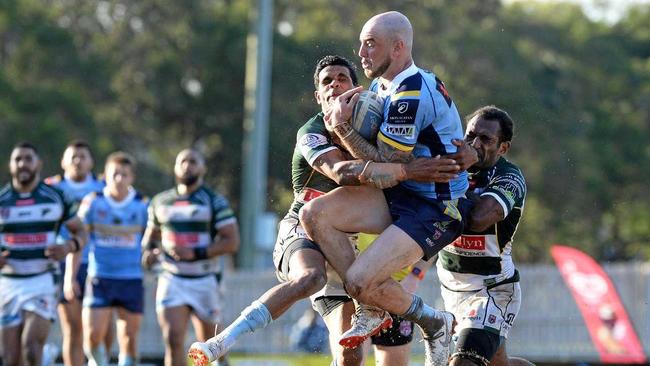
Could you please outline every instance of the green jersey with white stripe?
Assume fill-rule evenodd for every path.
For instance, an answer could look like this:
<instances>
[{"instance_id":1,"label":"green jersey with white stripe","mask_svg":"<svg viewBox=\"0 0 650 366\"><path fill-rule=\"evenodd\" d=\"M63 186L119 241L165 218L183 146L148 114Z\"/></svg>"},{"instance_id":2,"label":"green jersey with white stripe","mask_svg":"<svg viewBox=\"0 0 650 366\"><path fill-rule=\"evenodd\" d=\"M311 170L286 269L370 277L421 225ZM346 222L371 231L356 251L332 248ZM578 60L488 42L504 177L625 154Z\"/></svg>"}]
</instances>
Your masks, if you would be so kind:
<instances>
[{"instance_id":1,"label":"green jersey with white stripe","mask_svg":"<svg viewBox=\"0 0 650 366\"><path fill-rule=\"evenodd\" d=\"M527 188L522 172L516 165L501 157L493 167L475 172L470 172L470 189L482 197L489 196L493 198L502 206L505 217L483 232L474 232L467 230L455 241L439 252L439 259L437 263L438 273L441 283L449 289L458 291L475 290L507 280L516 280L516 274L511 255L513 238L523 212Z\"/></svg>"},{"instance_id":2,"label":"green jersey with white stripe","mask_svg":"<svg viewBox=\"0 0 650 366\"><path fill-rule=\"evenodd\" d=\"M180 195L175 187L158 194L152 200L149 207L149 225L160 229L162 236L162 247L164 254L162 264L163 269L174 274L192 277L197 277L221 272L221 263L218 257L188 261L177 261L167 254L173 247L207 247L212 243L220 228L236 222L235 214L224 197L203 186L187 195Z\"/></svg>"},{"instance_id":3,"label":"green jersey with white stripe","mask_svg":"<svg viewBox=\"0 0 650 366\"><path fill-rule=\"evenodd\" d=\"M317 158L326 153L339 148L334 144L328 131L326 130L322 112L314 116L299 129L297 133L297 140L292 159L292 181L294 193L294 200L289 211L288 216L297 217L299 210L305 203L338 187L337 183L314 169L312 165Z\"/></svg>"},{"instance_id":4,"label":"green jersey with white stripe","mask_svg":"<svg viewBox=\"0 0 650 366\"><path fill-rule=\"evenodd\" d=\"M4 276L31 276L43 273L54 268L54 262L45 256L45 249L49 246L56 245L56 237L62 224L75 216L73 200L58 189L41 182L31 192L21 193L15 190L11 183L6 184L0 191L0 246L9 253L6 264L0 269L0 274Z\"/></svg>"}]
</instances>

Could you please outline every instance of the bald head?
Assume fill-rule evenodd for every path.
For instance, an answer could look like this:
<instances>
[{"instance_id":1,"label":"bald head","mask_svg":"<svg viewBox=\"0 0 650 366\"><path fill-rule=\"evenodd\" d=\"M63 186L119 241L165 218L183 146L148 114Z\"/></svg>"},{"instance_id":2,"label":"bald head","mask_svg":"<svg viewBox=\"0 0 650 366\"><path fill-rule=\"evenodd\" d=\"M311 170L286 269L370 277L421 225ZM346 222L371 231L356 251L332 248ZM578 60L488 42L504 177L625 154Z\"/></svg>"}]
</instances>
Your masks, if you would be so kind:
<instances>
[{"instance_id":1,"label":"bald head","mask_svg":"<svg viewBox=\"0 0 650 366\"><path fill-rule=\"evenodd\" d=\"M177 183L187 186L191 186L194 187L202 184L202 179L206 170L204 157L200 152L194 149L189 148L181 151L177 156L174 168Z\"/></svg>"},{"instance_id":2,"label":"bald head","mask_svg":"<svg viewBox=\"0 0 650 366\"><path fill-rule=\"evenodd\" d=\"M409 19L401 13L396 11L382 13L374 16L365 23L362 31L373 29L377 35L394 42L397 41L403 41L408 54L411 54L413 39L413 30Z\"/></svg>"}]
</instances>

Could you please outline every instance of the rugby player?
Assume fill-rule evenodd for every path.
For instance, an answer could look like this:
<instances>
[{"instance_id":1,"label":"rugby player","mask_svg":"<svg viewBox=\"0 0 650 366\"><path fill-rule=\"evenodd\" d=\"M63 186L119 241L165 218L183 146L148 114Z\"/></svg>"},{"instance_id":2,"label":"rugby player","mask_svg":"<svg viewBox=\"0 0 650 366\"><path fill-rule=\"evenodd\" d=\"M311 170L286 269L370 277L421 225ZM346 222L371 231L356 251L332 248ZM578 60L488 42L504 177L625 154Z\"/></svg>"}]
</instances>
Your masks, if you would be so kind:
<instances>
[{"instance_id":1,"label":"rugby player","mask_svg":"<svg viewBox=\"0 0 650 366\"><path fill-rule=\"evenodd\" d=\"M357 78L354 65L344 58L337 56L326 56L318 62L314 73L315 99L322 109L299 129L292 161L292 179L295 198L289 211L281 222L273 256L277 276L280 282L247 307L235 321L217 336L204 343L198 342L192 345L189 352L191 361L197 366L204 366L229 350L241 335L264 328L280 316L298 300L311 296L314 307L324 319L330 332L330 337L335 339L350 327L350 318L354 309L351 303L344 305L337 296L337 289L324 287L328 278L325 259L317 243L311 240L304 231L298 218L301 207L311 200L323 195L341 185L360 185L366 162L361 160L350 160L346 152L340 147L338 138L327 130L323 118L332 100L357 85ZM455 175L459 168L453 159L418 159L406 164L379 164L385 174L371 176L366 180L370 185L389 186L407 178L429 181L436 180L447 181ZM360 365L364 359L362 350L343 349L337 342L333 342L332 351L335 365ZM346 245L353 250L346 235Z\"/></svg>"},{"instance_id":2,"label":"rugby player","mask_svg":"<svg viewBox=\"0 0 650 366\"><path fill-rule=\"evenodd\" d=\"M204 186L203 181L206 170L204 157L196 149L184 149L177 155L174 167L176 186L155 196L150 203L148 224L143 240L143 264L149 268L161 257L162 272L159 276L156 294L156 309L165 345L165 366L187 366L184 343L190 318L191 318L197 338L204 341L214 334L215 326L220 322L223 303L220 287L222 265L219 256L236 252L239 246L239 234L237 222L233 211L224 197Z\"/></svg>"},{"instance_id":3,"label":"rugby player","mask_svg":"<svg viewBox=\"0 0 650 366\"><path fill-rule=\"evenodd\" d=\"M84 350L91 366L104 366L108 364L108 358L104 343L108 331L111 327L114 308L117 313L117 333L119 349L118 366L134 366L137 362L137 339L143 312L144 292L141 262L141 239L147 223L147 200L132 187L135 177L136 162L134 158L123 152L114 152L107 157L104 171L106 186L102 191L88 194L83 200L78 213L89 232L89 254L88 277L86 284L87 290L83 306Z\"/></svg>"},{"instance_id":4,"label":"rugby player","mask_svg":"<svg viewBox=\"0 0 650 366\"><path fill-rule=\"evenodd\" d=\"M426 183L407 181L384 191L368 186L339 188L306 204L301 211L300 219L310 237L320 245L328 261L345 281L345 287L350 295L363 303L377 307L416 323L422 331L425 341L425 358L428 365L446 363L454 324L454 314L434 309L425 304L419 296L411 294L391 278L391 274L422 259L427 260L460 235L463 227L461 212L470 203L463 197L468 185L466 172L462 171L448 183ZM376 78L369 88L385 99L384 121L381 125L376 147L363 139L348 123L360 88L353 89L336 98L326 121L341 139L343 145L354 157L368 161L366 171L377 169L376 162L389 161L405 162L417 157L432 157L457 152L457 146L452 142L463 137L461 120L454 104L441 81L433 74L417 67L411 58L413 31L408 18L396 11L373 16L361 30L359 54L366 76ZM339 340L342 345L356 347L385 325L386 312L375 311L358 314L352 328ZM347 243L347 232L381 233L377 240L355 260L354 252Z\"/></svg>"},{"instance_id":5,"label":"rugby player","mask_svg":"<svg viewBox=\"0 0 650 366\"><path fill-rule=\"evenodd\" d=\"M82 249L86 242L86 232L76 213L72 200L61 191L41 181L40 174L42 163L36 148L28 143L19 143L11 151L9 166L11 181L0 190L0 318L0 358L5 366L15 366L22 365L41 366L44 344L47 338L51 323L55 318L57 299L54 272L57 262ZM57 243L56 238L62 224L69 231L68 240Z\"/></svg>"},{"instance_id":6,"label":"rugby player","mask_svg":"<svg viewBox=\"0 0 650 366\"><path fill-rule=\"evenodd\" d=\"M521 292L518 272L515 268L511 254L514 235L522 215L527 188L522 172L517 166L504 157L510 148L515 124L509 114L494 106L485 106L472 113L468 118L465 141L477 150L479 161L468 170L470 186L468 193L475 203L467 218L468 225L464 228L462 236L439 252L437 267L445 309L454 313L458 322L456 329L457 338L455 350L451 357L451 366L466 366L471 365L484 366L531 365L528 361L518 358L508 358L505 347L506 338L518 313L521 303Z\"/></svg>"},{"instance_id":7,"label":"rugby player","mask_svg":"<svg viewBox=\"0 0 650 366\"><path fill-rule=\"evenodd\" d=\"M71 284L71 288L62 288L57 308L62 332L62 357L65 366L82 366L84 362L83 343L83 334L81 314L82 310L81 302L83 298L88 264L88 250L87 245L81 252L69 257L73 262L71 271L65 271L66 265L65 261L61 261L61 269L62 277L69 276L70 280L65 282ZM98 179L92 172L94 161L90 146L86 141L74 140L67 144L61 159L62 174L57 175L46 178L45 182L61 190L71 198L77 207L85 195L96 192L103 190L104 182ZM109 350L112 343L112 332L108 333L105 341L106 349ZM60 237L64 240L68 238L68 234L64 226L60 231Z\"/></svg>"}]
</instances>

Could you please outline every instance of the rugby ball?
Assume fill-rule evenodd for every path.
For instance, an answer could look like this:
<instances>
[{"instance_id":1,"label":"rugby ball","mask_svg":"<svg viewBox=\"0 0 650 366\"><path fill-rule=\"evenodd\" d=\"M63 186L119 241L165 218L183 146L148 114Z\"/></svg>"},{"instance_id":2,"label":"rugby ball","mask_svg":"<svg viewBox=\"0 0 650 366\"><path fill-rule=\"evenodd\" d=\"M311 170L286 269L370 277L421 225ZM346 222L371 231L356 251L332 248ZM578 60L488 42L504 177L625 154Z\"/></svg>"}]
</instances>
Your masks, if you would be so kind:
<instances>
[{"instance_id":1,"label":"rugby ball","mask_svg":"<svg viewBox=\"0 0 650 366\"><path fill-rule=\"evenodd\" d=\"M360 93L358 101L354 107L350 122L352 126L360 135L373 144L376 142L376 137L383 119L384 100L374 92L365 90Z\"/></svg>"}]
</instances>

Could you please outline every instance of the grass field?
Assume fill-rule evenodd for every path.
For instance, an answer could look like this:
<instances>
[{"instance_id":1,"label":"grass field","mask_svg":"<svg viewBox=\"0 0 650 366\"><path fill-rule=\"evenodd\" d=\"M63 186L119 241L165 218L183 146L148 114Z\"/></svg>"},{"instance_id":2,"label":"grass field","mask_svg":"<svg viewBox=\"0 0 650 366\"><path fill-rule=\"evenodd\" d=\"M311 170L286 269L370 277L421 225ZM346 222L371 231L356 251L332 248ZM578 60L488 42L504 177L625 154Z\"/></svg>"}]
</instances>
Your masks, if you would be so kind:
<instances>
[{"instance_id":1,"label":"grass field","mask_svg":"<svg viewBox=\"0 0 650 366\"><path fill-rule=\"evenodd\" d=\"M329 366L331 362L331 357L324 355L299 355L295 354L285 355L257 355L253 356L238 354L229 354L230 366ZM415 355L410 363L410 366L422 365L423 361L420 355ZM370 357L366 361L366 366L370 366L374 365L374 358Z\"/></svg>"}]
</instances>

